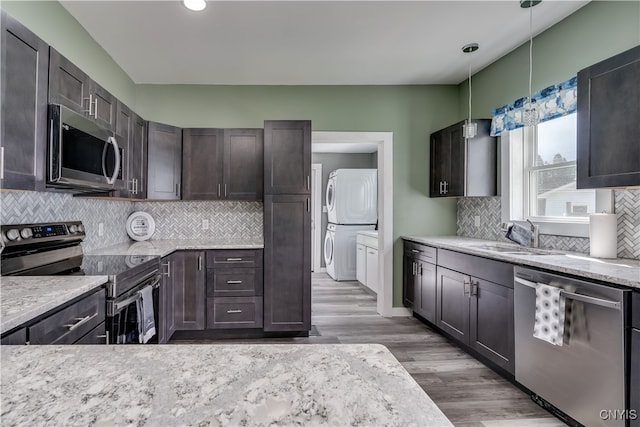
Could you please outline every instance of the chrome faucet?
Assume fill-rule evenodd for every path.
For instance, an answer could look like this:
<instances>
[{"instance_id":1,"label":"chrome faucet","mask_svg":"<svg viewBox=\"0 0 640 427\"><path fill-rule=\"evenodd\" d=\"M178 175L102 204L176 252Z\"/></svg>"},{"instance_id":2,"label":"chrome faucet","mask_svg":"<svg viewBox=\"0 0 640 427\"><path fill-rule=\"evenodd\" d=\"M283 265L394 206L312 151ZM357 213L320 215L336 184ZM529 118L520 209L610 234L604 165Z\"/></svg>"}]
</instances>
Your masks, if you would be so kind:
<instances>
[{"instance_id":1,"label":"chrome faucet","mask_svg":"<svg viewBox=\"0 0 640 427\"><path fill-rule=\"evenodd\" d=\"M539 246L539 226L535 224L528 219L525 220L530 224L532 235L531 247L538 248Z\"/></svg>"}]
</instances>

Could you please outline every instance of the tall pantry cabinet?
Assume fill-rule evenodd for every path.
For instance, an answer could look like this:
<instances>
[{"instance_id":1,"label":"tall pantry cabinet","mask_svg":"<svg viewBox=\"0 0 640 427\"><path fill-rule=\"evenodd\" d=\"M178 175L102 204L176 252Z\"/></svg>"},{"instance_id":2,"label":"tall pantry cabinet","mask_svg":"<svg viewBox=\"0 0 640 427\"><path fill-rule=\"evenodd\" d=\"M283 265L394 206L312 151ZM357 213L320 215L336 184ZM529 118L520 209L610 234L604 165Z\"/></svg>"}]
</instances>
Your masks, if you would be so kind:
<instances>
[{"instance_id":1,"label":"tall pantry cabinet","mask_svg":"<svg viewBox=\"0 0 640 427\"><path fill-rule=\"evenodd\" d=\"M311 328L311 215L310 211L311 139L311 121L265 121L264 128L264 332L308 332Z\"/></svg>"}]
</instances>

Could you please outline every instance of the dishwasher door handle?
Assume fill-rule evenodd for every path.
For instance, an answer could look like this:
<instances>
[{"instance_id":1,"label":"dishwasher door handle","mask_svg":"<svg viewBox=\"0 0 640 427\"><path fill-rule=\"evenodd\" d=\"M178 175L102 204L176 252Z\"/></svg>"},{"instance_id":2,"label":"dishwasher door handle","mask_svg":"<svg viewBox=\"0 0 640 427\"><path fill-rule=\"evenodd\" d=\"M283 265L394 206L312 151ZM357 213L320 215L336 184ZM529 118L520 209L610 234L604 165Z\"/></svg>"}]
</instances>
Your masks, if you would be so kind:
<instances>
[{"instance_id":1,"label":"dishwasher door handle","mask_svg":"<svg viewBox=\"0 0 640 427\"><path fill-rule=\"evenodd\" d=\"M562 289L560 294L566 298L607 308L613 308L611 309L621 310L621 302L606 299L598 298L586 295L568 291ZM536 283L519 277L514 277L515 282L535 289L538 285Z\"/></svg>"}]
</instances>

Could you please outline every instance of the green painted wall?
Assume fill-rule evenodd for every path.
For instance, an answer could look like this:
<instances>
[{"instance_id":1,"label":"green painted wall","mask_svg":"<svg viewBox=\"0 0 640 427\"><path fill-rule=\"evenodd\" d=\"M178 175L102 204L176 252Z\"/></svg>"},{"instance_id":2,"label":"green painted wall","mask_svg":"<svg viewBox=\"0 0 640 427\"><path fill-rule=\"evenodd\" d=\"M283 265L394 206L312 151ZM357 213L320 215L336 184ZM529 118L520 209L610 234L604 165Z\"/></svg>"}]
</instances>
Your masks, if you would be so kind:
<instances>
[{"instance_id":1,"label":"green painted wall","mask_svg":"<svg viewBox=\"0 0 640 427\"><path fill-rule=\"evenodd\" d=\"M533 39L533 69L532 88L533 92L575 76L581 69L640 44L640 1L593 1ZM529 46L528 42L476 74L472 78L472 116L490 118L492 110L523 96L528 96ZM468 115L468 86L466 81L460 84L460 120ZM476 54L482 54L482 47Z\"/></svg>"},{"instance_id":2,"label":"green painted wall","mask_svg":"<svg viewBox=\"0 0 640 427\"><path fill-rule=\"evenodd\" d=\"M113 60L106 52L65 9L58 1L7 1L1 0L0 7L36 34L47 43L52 46L124 103L133 108L135 104L135 84L129 77Z\"/></svg>"},{"instance_id":3,"label":"green painted wall","mask_svg":"<svg viewBox=\"0 0 640 427\"><path fill-rule=\"evenodd\" d=\"M136 110L145 118L182 127L262 127L264 119L311 119L313 130L328 131L392 131L394 136L393 162L394 174L394 305L401 306L402 247L400 235L433 235L456 234L456 200L429 199L428 194L428 165L429 159L428 138L430 133L453 122L458 114L458 86L237 86L137 85Z\"/></svg>"}]
</instances>

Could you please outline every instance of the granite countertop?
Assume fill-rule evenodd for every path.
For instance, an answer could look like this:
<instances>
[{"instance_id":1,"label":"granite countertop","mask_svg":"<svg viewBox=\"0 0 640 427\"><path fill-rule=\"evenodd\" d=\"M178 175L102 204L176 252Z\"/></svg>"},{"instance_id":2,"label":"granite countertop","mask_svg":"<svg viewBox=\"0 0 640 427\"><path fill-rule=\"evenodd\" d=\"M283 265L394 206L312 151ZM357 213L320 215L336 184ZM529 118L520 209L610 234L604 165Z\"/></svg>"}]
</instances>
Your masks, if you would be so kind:
<instances>
[{"instance_id":1,"label":"granite countertop","mask_svg":"<svg viewBox=\"0 0 640 427\"><path fill-rule=\"evenodd\" d=\"M168 239L164 240L132 241L94 250L86 253L92 255L157 255L163 257L168 255L177 250L197 250L220 249L262 249L264 246L262 238L248 239Z\"/></svg>"},{"instance_id":2,"label":"granite countertop","mask_svg":"<svg viewBox=\"0 0 640 427\"><path fill-rule=\"evenodd\" d=\"M525 266L540 268L559 273L564 273L586 278L625 286L640 289L640 261L625 259L603 259L593 258L581 253L551 250L546 255L534 254L512 254L479 247L483 244L497 244L501 246L506 246L511 244L502 242L455 236L441 236L437 237L417 236L402 236L403 239L441 248L485 257ZM514 249L518 249L519 245L513 244Z\"/></svg>"},{"instance_id":3,"label":"granite countertop","mask_svg":"<svg viewBox=\"0 0 640 427\"><path fill-rule=\"evenodd\" d=\"M368 231L364 230L366 231L358 231L357 234L359 234L367 236L374 238L378 238L378 231L376 230Z\"/></svg>"},{"instance_id":4,"label":"granite countertop","mask_svg":"<svg viewBox=\"0 0 640 427\"><path fill-rule=\"evenodd\" d=\"M0 281L0 333L6 332L13 328L34 318L108 282L108 276L1 276Z\"/></svg>"},{"instance_id":5,"label":"granite countertop","mask_svg":"<svg viewBox=\"0 0 640 427\"><path fill-rule=\"evenodd\" d=\"M56 346L5 346L0 349L2 385L1 391L2 423L9 425L136 425L140 426L209 425L323 425L453 426L445 416L402 366L384 346L373 344L349 344L265 345Z\"/></svg>"}]
</instances>

